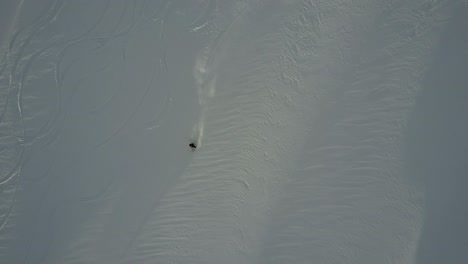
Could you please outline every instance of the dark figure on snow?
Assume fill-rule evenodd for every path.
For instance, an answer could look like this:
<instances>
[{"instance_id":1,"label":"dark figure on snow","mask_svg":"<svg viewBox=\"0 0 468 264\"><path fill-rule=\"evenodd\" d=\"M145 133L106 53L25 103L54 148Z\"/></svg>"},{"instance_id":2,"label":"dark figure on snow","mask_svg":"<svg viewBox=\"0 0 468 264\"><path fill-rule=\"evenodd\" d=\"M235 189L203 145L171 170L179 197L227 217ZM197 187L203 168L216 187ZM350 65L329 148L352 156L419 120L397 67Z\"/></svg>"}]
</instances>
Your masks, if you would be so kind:
<instances>
[{"instance_id":1,"label":"dark figure on snow","mask_svg":"<svg viewBox=\"0 0 468 264\"><path fill-rule=\"evenodd\" d=\"M192 142L192 143L189 144L190 147L192 151L195 151L196 147L197 148L196 144Z\"/></svg>"}]
</instances>

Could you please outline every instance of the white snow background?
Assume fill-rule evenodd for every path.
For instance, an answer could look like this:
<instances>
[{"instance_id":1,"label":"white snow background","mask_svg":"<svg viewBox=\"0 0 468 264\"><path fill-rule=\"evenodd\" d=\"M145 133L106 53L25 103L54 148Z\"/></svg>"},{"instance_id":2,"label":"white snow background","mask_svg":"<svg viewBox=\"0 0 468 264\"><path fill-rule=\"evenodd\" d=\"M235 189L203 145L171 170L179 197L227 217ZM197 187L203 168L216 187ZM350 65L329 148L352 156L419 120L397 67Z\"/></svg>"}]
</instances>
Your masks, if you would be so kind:
<instances>
[{"instance_id":1,"label":"white snow background","mask_svg":"<svg viewBox=\"0 0 468 264\"><path fill-rule=\"evenodd\" d=\"M138 263L261 264L309 263L400 264L468 263L468 2L459 0L41 0L1 0L0 5L0 264ZM190 143L198 145L191 152Z\"/></svg>"}]
</instances>

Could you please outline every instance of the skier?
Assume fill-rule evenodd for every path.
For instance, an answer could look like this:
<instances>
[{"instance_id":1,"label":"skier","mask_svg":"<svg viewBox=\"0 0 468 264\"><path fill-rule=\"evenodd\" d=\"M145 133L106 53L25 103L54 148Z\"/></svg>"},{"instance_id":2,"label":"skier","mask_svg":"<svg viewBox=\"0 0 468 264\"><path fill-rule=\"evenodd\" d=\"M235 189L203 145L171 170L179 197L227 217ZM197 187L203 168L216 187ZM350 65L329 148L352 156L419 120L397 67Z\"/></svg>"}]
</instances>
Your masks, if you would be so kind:
<instances>
[{"instance_id":1,"label":"skier","mask_svg":"<svg viewBox=\"0 0 468 264\"><path fill-rule=\"evenodd\" d=\"M190 147L192 151L196 151L194 150L198 147L194 144L196 143L193 143L193 142L189 144L189 148Z\"/></svg>"}]
</instances>

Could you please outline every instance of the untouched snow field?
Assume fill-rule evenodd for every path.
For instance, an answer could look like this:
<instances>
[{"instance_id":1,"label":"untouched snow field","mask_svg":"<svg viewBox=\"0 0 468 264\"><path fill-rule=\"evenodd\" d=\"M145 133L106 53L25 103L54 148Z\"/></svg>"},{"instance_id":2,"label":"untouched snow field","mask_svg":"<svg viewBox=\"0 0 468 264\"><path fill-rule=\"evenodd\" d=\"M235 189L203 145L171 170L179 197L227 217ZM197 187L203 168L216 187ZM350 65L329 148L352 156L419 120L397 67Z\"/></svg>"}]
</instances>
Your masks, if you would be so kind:
<instances>
[{"instance_id":1,"label":"untouched snow field","mask_svg":"<svg viewBox=\"0 0 468 264\"><path fill-rule=\"evenodd\" d=\"M42 0L0 1L0 264L130 263L271 264L299 263L402 264L468 263L468 118L468 2L461 0L176 0ZM198 145L191 152L190 143Z\"/></svg>"}]
</instances>

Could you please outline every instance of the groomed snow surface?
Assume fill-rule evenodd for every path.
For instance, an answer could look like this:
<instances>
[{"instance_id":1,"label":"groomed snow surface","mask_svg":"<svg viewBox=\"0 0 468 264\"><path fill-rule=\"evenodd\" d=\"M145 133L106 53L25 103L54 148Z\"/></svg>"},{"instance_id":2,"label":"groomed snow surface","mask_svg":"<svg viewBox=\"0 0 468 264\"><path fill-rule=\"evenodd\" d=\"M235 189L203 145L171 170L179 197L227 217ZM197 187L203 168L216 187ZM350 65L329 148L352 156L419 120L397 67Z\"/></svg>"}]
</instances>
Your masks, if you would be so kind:
<instances>
[{"instance_id":1,"label":"groomed snow surface","mask_svg":"<svg viewBox=\"0 0 468 264\"><path fill-rule=\"evenodd\" d=\"M468 2L461 0L136 0L2 0L0 6L0 264L132 263L205 264L284 264L288 263L409 264L468 263L468 100ZM198 147L192 152L190 142Z\"/></svg>"}]
</instances>

